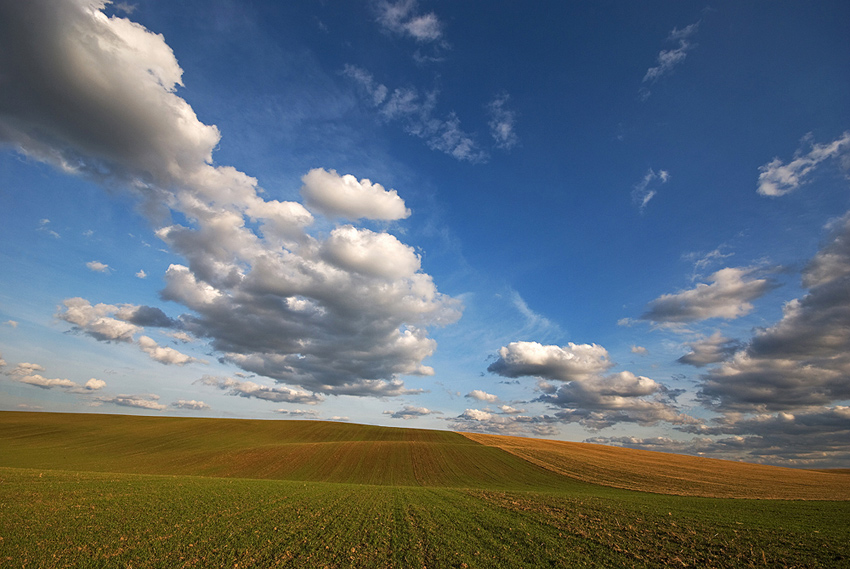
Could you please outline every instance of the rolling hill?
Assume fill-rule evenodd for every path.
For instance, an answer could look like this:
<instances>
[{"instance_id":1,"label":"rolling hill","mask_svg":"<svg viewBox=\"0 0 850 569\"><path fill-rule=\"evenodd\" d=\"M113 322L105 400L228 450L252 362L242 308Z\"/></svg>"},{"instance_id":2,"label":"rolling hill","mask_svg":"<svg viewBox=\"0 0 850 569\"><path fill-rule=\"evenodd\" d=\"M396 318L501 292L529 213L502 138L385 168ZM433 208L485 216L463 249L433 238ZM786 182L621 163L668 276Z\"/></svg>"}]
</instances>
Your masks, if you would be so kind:
<instances>
[{"instance_id":1,"label":"rolling hill","mask_svg":"<svg viewBox=\"0 0 850 569\"><path fill-rule=\"evenodd\" d=\"M589 484L665 494L718 497L841 500L850 499L850 477L843 473L808 471L579 443L418 429L383 427L320 421L277 421L18 412L4 412L0 414L0 466L62 470L248 478L430 487L537 489L577 488Z\"/></svg>"}]
</instances>

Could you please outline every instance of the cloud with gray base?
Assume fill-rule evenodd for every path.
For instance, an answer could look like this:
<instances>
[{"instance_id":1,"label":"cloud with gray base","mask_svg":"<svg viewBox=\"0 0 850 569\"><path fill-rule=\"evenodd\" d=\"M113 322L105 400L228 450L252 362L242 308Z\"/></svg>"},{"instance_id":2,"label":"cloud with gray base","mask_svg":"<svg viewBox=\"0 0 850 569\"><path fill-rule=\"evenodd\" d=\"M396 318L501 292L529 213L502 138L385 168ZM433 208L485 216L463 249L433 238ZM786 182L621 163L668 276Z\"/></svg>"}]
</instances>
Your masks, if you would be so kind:
<instances>
[{"instance_id":1,"label":"cloud with gray base","mask_svg":"<svg viewBox=\"0 0 850 569\"><path fill-rule=\"evenodd\" d=\"M496 395L485 392L485 391L476 389L466 394L464 397L473 399L489 403L493 403L500 399Z\"/></svg>"},{"instance_id":2,"label":"cloud with gray base","mask_svg":"<svg viewBox=\"0 0 850 569\"><path fill-rule=\"evenodd\" d=\"M809 291L802 297L785 303L782 318L774 325L757 331L747 343L729 359L703 376L699 396L705 404L720 411L751 412L759 413L791 410L808 406L821 406L850 400L850 271L850 212L832 226L832 240L817 253L803 272L802 281Z\"/></svg>"},{"instance_id":3,"label":"cloud with gray base","mask_svg":"<svg viewBox=\"0 0 850 569\"><path fill-rule=\"evenodd\" d=\"M592 438L585 441L594 443L667 452L682 453L738 460L743 456L749 462L753 462L787 466L810 466L824 467L844 465L850 457L850 407L844 406L812 408L793 413L786 412L752 415L728 414L714 420L707 425L685 427L679 430L698 435L690 440L678 440L667 437L640 438L636 437Z\"/></svg>"},{"instance_id":4,"label":"cloud with gray base","mask_svg":"<svg viewBox=\"0 0 850 569\"><path fill-rule=\"evenodd\" d=\"M226 391L228 395L259 399L269 401L313 405L317 404L324 400L322 396L305 391L284 386L278 387L269 387L250 381L241 380L228 377L217 377L206 375L194 383L214 387Z\"/></svg>"},{"instance_id":5,"label":"cloud with gray base","mask_svg":"<svg viewBox=\"0 0 850 569\"><path fill-rule=\"evenodd\" d=\"M167 406L159 403L160 396L153 394L142 394L140 395L119 395L112 397L99 397L95 400L101 403L106 403L124 407L138 408L159 411L167 409Z\"/></svg>"},{"instance_id":6,"label":"cloud with gray base","mask_svg":"<svg viewBox=\"0 0 850 569\"><path fill-rule=\"evenodd\" d=\"M79 297L64 300L55 317L73 325L73 330L104 342L134 343L153 360L168 365L184 365L190 363L207 363L182 353L172 348L159 346L156 341L143 334L136 342L135 334L142 332L144 326L163 327L167 328L179 326L179 322L170 318L157 308L148 306L92 304L87 300Z\"/></svg>"},{"instance_id":7,"label":"cloud with gray base","mask_svg":"<svg viewBox=\"0 0 850 569\"><path fill-rule=\"evenodd\" d=\"M700 339L690 344L691 351L677 360L680 363L691 365L697 367L703 367L707 365L725 361L731 357L741 346L741 342L724 337L718 330L709 337Z\"/></svg>"},{"instance_id":8,"label":"cloud with gray base","mask_svg":"<svg viewBox=\"0 0 850 569\"><path fill-rule=\"evenodd\" d=\"M648 310L639 318L659 323L688 323L712 318L735 319L746 315L753 310L752 302L778 286L769 279L751 277L758 271L754 268L724 268L709 276L710 284L698 283L695 288L672 294L665 294L649 303Z\"/></svg>"},{"instance_id":9,"label":"cloud with gray base","mask_svg":"<svg viewBox=\"0 0 850 569\"><path fill-rule=\"evenodd\" d=\"M445 419L449 422L449 428L455 431L486 433L514 436L526 436L547 437L556 436L558 432L557 428L558 418L546 415L529 416L510 413L496 413L489 411L477 409L466 409L461 415Z\"/></svg>"},{"instance_id":10,"label":"cloud with gray base","mask_svg":"<svg viewBox=\"0 0 850 569\"><path fill-rule=\"evenodd\" d=\"M673 403L676 393L650 378L635 375L627 371L604 375L614 365L604 347L594 344L542 345L535 342L514 342L499 349L498 358L487 370L505 377L536 377L542 380L537 387L544 393L536 400L556 408L555 420L565 423L578 423L587 428L597 430L622 422L652 425L662 422L674 424L698 424L698 420L680 412ZM549 381L558 381L564 384L553 384Z\"/></svg>"},{"instance_id":11,"label":"cloud with gray base","mask_svg":"<svg viewBox=\"0 0 850 569\"><path fill-rule=\"evenodd\" d=\"M191 410L209 410L210 406L206 403L202 401L192 400L184 400L182 399L172 403L171 406L178 409Z\"/></svg>"},{"instance_id":12,"label":"cloud with gray base","mask_svg":"<svg viewBox=\"0 0 850 569\"><path fill-rule=\"evenodd\" d=\"M47 390L48 389L60 388L69 393L80 394L89 394L104 388L107 382L94 378L89 379L85 384L81 385L73 381L67 379L53 378L47 378L39 373L45 371L44 367L38 364L23 362L10 371L5 373L16 381L25 384ZM6 363L0 356L0 367L4 367Z\"/></svg>"},{"instance_id":13,"label":"cloud with gray base","mask_svg":"<svg viewBox=\"0 0 850 569\"><path fill-rule=\"evenodd\" d=\"M405 405L402 409L395 411L384 411L383 414L388 415L394 419L399 419L410 420L425 416L437 414L442 414L442 412L433 410L423 407L418 407L409 405Z\"/></svg>"},{"instance_id":14,"label":"cloud with gray base","mask_svg":"<svg viewBox=\"0 0 850 569\"><path fill-rule=\"evenodd\" d=\"M181 68L163 37L124 17L104 15L104 0L33 1L0 3L0 73L6 80L0 98L0 142L31 158L135 196L159 238L186 261L169 266L161 298L182 305L187 312L179 318L183 331L205 341L226 361L299 389L380 397L407 393L400 376L433 374L423 362L437 348L427 329L452 323L460 317L461 303L438 292L430 276L422 271L416 251L388 232L375 232L349 223L314 235L309 231L315 217L335 209L334 216L401 219L407 211L401 198L381 186L360 180L355 189L344 175L325 170L318 188L315 171L306 175L302 195L309 196L314 212L297 202L274 200L249 176L232 167L214 164L213 153L221 138L216 126L203 124L176 89L183 87ZM473 146L454 119L433 121L431 102L420 101L420 112L404 112L404 93L388 94L385 112L413 116L407 126L431 145L466 160L474 156ZM103 341L132 342L141 327L87 302L89 308L67 306L57 315L82 332ZM142 348L159 361L178 363L174 355L144 341ZM346 199L333 201L328 190L354 189Z\"/></svg>"}]
</instances>

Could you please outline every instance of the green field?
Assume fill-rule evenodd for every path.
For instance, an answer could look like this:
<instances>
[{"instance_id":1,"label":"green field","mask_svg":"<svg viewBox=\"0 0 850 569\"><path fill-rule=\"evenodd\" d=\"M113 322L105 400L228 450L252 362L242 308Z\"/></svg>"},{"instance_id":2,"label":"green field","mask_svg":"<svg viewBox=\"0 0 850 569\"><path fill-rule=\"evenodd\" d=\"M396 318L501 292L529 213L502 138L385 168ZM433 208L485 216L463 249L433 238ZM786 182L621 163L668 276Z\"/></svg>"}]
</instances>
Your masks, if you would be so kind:
<instances>
[{"instance_id":1,"label":"green field","mask_svg":"<svg viewBox=\"0 0 850 569\"><path fill-rule=\"evenodd\" d=\"M697 567L850 567L850 501L741 500L662 495L600 486L550 471L498 448L482 445L456 433L300 421L247 421L21 413L0 413L0 567Z\"/></svg>"}]
</instances>

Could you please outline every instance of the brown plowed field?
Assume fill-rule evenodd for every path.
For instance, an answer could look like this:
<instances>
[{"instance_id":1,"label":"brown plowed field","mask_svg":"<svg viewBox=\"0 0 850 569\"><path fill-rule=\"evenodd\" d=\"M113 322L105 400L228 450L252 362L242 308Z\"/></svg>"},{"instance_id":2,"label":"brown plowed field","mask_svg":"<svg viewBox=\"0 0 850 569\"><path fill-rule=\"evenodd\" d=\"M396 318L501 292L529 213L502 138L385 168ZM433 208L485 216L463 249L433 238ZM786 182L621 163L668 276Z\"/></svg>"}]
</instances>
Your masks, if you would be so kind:
<instances>
[{"instance_id":1,"label":"brown plowed field","mask_svg":"<svg viewBox=\"0 0 850 569\"><path fill-rule=\"evenodd\" d=\"M534 464L575 479L601 485L647 492L692 496L732 498L831 500L850 500L850 477L846 470L831 472L785 468L592 444L469 433L462 433L471 440L507 451Z\"/></svg>"}]
</instances>

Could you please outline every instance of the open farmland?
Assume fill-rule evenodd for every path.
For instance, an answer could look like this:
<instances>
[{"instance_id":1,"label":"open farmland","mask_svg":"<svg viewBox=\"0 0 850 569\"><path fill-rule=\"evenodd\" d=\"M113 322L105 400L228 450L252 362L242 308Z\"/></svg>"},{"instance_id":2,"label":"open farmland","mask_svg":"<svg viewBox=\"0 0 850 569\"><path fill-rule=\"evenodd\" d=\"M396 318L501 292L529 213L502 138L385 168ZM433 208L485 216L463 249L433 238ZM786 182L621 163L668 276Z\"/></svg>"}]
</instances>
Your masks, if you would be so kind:
<instances>
[{"instance_id":1,"label":"open farmland","mask_svg":"<svg viewBox=\"0 0 850 569\"><path fill-rule=\"evenodd\" d=\"M483 445L459 434L315 422L245 421L15 413L0 413L0 565L7 567L639 567L696 566L729 567L850 567L850 501L725 499L654 494L596 485L549 470L496 447Z\"/></svg>"},{"instance_id":2,"label":"open farmland","mask_svg":"<svg viewBox=\"0 0 850 569\"><path fill-rule=\"evenodd\" d=\"M575 479L610 486L647 492L694 496L739 498L782 499L850 500L850 470L818 471L784 468L592 444L467 433L467 437L482 444L497 447L545 468Z\"/></svg>"}]
</instances>

